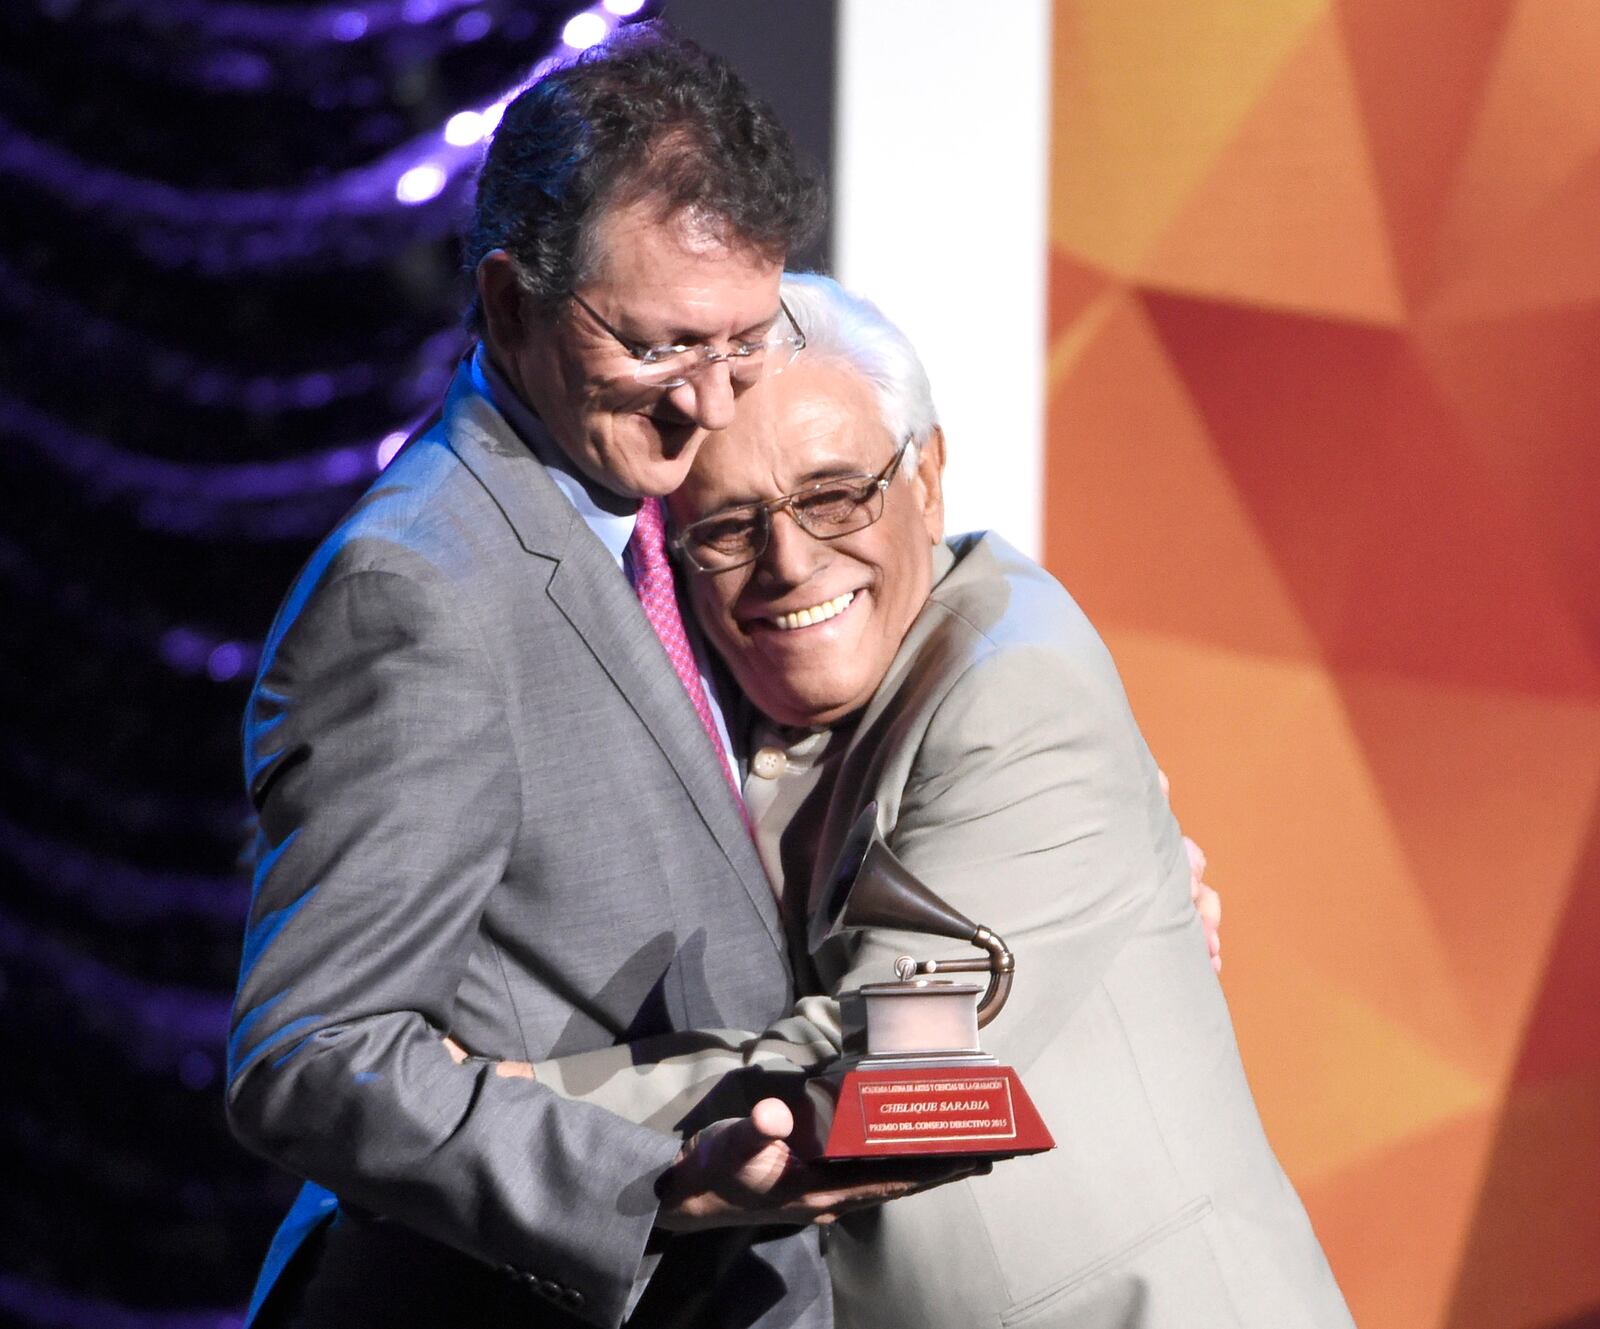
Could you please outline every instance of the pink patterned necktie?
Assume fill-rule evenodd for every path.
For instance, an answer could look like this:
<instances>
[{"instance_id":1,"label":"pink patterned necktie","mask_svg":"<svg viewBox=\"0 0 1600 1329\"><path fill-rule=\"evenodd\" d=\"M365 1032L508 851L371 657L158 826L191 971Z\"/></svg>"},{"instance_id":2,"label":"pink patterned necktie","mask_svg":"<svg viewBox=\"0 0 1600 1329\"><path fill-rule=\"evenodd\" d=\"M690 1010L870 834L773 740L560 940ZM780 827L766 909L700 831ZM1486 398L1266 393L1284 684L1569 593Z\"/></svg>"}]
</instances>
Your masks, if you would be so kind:
<instances>
[{"instance_id":1,"label":"pink patterned necktie","mask_svg":"<svg viewBox=\"0 0 1600 1329\"><path fill-rule=\"evenodd\" d=\"M666 553L662 508L658 499L646 498L641 505L626 551L634 588L649 621L663 647L706 732L730 790L748 830L749 822L737 781L727 758L680 614L672 569Z\"/></svg>"}]
</instances>

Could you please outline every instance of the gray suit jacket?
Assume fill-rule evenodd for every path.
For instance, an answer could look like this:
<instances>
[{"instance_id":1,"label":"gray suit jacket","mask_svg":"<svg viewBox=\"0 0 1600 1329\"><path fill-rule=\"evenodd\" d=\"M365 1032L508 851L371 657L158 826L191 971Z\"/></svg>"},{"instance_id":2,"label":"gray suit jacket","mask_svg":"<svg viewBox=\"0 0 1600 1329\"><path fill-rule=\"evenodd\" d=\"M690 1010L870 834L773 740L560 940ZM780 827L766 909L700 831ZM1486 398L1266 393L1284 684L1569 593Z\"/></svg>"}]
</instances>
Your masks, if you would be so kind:
<instances>
[{"instance_id":1,"label":"gray suit jacket","mask_svg":"<svg viewBox=\"0 0 1600 1329\"><path fill-rule=\"evenodd\" d=\"M760 1025L787 1010L793 997L771 891L694 711L624 577L523 442L460 373L438 425L408 445L312 558L286 599L270 635L245 722L246 778L260 821L258 866L230 1041L229 1119L242 1142L340 1197L284 1284L294 1323L619 1324L660 1249L665 1252L630 1324L806 1325L827 1323L827 1300L814 1238L790 1231L664 1240L646 1256L657 1207L652 1188L680 1141L532 1083L493 1074L493 1059L536 1059L704 1025ZM457 1067L439 1042L447 1030L476 1056Z\"/></svg>"},{"instance_id":2,"label":"gray suit jacket","mask_svg":"<svg viewBox=\"0 0 1600 1329\"><path fill-rule=\"evenodd\" d=\"M936 586L872 701L805 796L782 841L763 845L790 892L820 899L845 832L861 808L876 799L880 826L907 867L968 916L1000 931L1017 953L1016 985L1004 1013L983 1033L986 1048L1019 1070L1058 1143L1054 1153L999 1163L992 1173L845 1219L833 1231L828 1252L840 1322L858 1327L1093 1326L1145 1329L1350 1329L1349 1315L1304 1213L1262 1133L1189 891L1189 869L1180 836L1108 652L1060 584L996 537L987 534L936 551ZM694 1079L744 1064L813 1063L839 1039L832 1003L813 999L758 1043L728 1032L652 1069L607 1067L605 1054L537 1068L542 1078L643 1119L681 1109ZM950 946L909 934L874 932L827 944L811 981L824 993L890 978L896 954L948 955Z\"/></svg>"}]
</instances>

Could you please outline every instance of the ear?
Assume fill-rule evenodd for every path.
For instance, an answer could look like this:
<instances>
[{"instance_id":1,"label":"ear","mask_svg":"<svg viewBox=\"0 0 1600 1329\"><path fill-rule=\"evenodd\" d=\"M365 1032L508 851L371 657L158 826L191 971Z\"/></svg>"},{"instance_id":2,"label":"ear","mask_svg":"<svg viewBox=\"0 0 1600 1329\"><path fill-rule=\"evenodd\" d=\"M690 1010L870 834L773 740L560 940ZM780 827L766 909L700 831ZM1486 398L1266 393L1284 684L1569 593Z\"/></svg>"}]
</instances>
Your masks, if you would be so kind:
<instances>
[{"instance_id":1,"label":"ear","mask_svg":"<svg viewBox=\"0 0 1600 1329\"><path fill-rule=\"evenodd\" d=\"M942 489L942 475L945 464L945 442L942 429L936 424L929 435L919 446L917 467L913 482L917 492L925 527L931 544L938 544L944 536L944 507Z\"/></svg>"},{"instance_id":2,"label":"ear","mask_svg":"<svg viewBox=\"0 0 1600 1329\"><path fill-rule=\"evenodd\" d=\"M494 249L484 256L475 271L476 286L485 326L485 339L499 364L509 364L512 351L525 343L529 333L522 290L512 258L503 249Z\"/></svg>"}]
</instances>

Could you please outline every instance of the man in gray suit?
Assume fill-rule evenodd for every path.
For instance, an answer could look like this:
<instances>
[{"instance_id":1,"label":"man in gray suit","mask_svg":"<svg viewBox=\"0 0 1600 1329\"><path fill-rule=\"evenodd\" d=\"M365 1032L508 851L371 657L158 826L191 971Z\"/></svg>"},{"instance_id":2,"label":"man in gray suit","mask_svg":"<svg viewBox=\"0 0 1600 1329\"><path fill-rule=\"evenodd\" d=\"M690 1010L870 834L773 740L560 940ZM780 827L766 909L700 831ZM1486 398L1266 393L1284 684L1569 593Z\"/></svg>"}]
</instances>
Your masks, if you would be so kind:
<instances>
[{"instance_id":1,"label":"man in gray suit","mask_svg":"<svg viewBox=\"0 0 1600 1329\"><path fill-rule=\"evenodd\" d=\"M787 374L753 389L733 427L709 440L671 506L699 620L752 705L747 803L792 936L824 898L847 830L870 802L893 852L943 898L1005 936L1016 952L1016 982L1003 1015L985 1031L986 1048L1020 1071L1058 1144L1054 1152L1000 1164L993 1173L842 1219L831 1231L829 1258L840 1322L863 1329L1020 1325L1136 1329L1350 1329L1350 1317L1297 1197L1272 1155L1252 1101L1191 894L1189 859L1105 646L1059 583L992 533L943 540L942 439L922 368L905 339L872 308L822 278L788 278L784 301L807 332L808 348ZM761 1037L730 1032L653 1039L650 1046L536 1064L538 1079L642 1120L673 1121L708 1083L746 1067L817 1066L841 1045L834 993L891 977L897 954L928 954L928 938L875 931L830 941L796 977L815 995Z\"/></svg>"},{"instance_id":2,"label":"man in gray suit","mask_svg":"<svg viewBox=\"0 0 1600 1329\"><path fill-rule=\"evenodd\" d=\"M812 220L816 195L781 130L724 65L650 35L553 72L509 107L482 174L470 250L482 344L453 381L440 421L410 442L303 570L272 628L245 721L246 780L259 817L258 865L229 1047L228 1116L241 1141L310 1182L269 1256L251 1313L272 1322L319 1326L702 1325L826 1325L829 1304L811 1219L910 1188L916 1178L824 1184L786 1158L786 1111L774 1103L685 1147L678 1135L636 1125L497 1067L705 1025L763 1025L793 1000L780 920L739 806L714 692L675 612L655 500L679 485L707 431L731 424L737 395L786 365L803 342L777 295L784 255ZM446 1055L444 1033L472 1055Z\"/></svg>"}]
</instances>

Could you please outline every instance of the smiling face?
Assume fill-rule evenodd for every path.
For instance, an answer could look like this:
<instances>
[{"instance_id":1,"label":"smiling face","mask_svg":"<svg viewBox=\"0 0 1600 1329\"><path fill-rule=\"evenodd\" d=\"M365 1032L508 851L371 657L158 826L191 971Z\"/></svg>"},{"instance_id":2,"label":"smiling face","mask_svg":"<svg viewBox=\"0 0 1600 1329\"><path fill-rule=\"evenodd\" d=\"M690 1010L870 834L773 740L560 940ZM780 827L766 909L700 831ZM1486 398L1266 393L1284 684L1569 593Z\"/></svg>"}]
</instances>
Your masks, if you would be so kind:
<instances>
[{"instance_id":1,"label":"smiling face","mask_svg":"<svg viewBox=\"0 0 1600 1329\"><path fill-rule=\"evenodd\" d=\"M633 379L638 362L591 315L569 300L552 320L540 318L523 295L507 254L495 250L480 263L478 278L486 325L485 339L498 366L578 468L591 479L623 497L664 496L680 486L708 432L733 422L735 397L744 390L730 379L727 364L711 364L677 389L644 388ZM707 342L721 349L734 342L761 340L780 312L778 290L782 264L749 249L727 244L716 229L700 225L685 213L662 221L649 199L611 210L598 224L598 271L578 292L600 317L631 342L643 345Z\"/></svg>"},{"instance_id":2,"label":"smiling face","mask_svg":"<svg viewBox=\"0 0 1600 1329\"><path fill-rule=\"evenodd\" d=\"M882 518L867 529L824 543L803 532L786 511L774 515L768 548L753 564L718 573L688 576L690 599L709 638L752 703L779 724L828 726L864 706L877 688L932 585L932 544L942 537L942 438L936 430L921 450L914 471L900 469L888 484ZM668 502L677 528L732 506L776 498L816 481L847 474L872 475L882 471L900 445L882 423L873 391L854 371L827 359L810 362L804 352L783 375L758 383L742 401L736 423L707 440L685 485Z\"/></svg>"}]
</instances>

